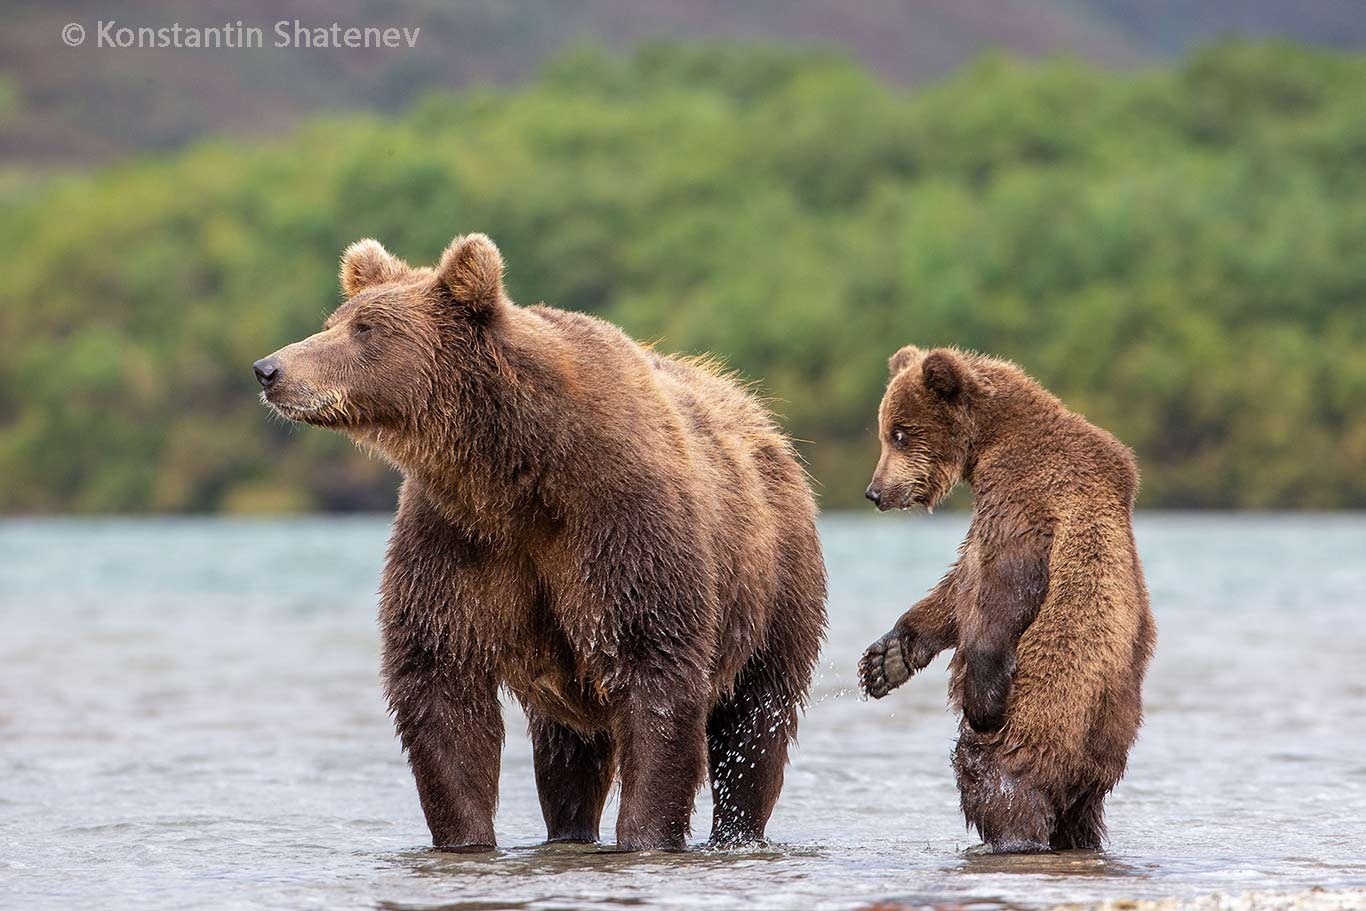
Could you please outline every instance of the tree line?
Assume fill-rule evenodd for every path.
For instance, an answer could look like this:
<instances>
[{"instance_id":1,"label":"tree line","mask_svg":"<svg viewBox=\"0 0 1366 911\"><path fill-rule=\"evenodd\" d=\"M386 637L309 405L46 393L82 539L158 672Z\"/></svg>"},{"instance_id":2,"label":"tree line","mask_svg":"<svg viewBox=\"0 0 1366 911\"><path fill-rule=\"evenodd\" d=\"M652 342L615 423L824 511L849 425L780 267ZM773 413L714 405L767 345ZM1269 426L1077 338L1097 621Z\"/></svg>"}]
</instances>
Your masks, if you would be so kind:
<instances>
[{"instance_id":1,"label":"tree line","mask_svg":"<svg viewBox=\"0 0 1366 911\"><path fill-rule=\"evenodd\" d=\"M876 458L875 421L889 354L901 344L954 344L1009 357L1137 451L1143 471L1142 505L1157 507L1333 508L1366 506L1366 113L1366 58L1278 44L1224 44L1194 53L1174 68L1111 74L1068 59L1033 64L987 56L937 86L910 92L888 86L843 57L802 48L660 43L623 58L587 46L561 57L526 87L432 95L400 114L315 119L281 141L247 144L226 138L92 172L0 182L0 509L9 512L266 511L387 507L395 478L334 434L272 422L256 399L251 361L314 330L338 299L335 259L350 241L372 235L412 262L431 262L454 233L482 229L503 248L513 298L596 313L668 351L711 352L759 384L801 445L827 508L856 504Z\"/></svg>"}]
</instances>

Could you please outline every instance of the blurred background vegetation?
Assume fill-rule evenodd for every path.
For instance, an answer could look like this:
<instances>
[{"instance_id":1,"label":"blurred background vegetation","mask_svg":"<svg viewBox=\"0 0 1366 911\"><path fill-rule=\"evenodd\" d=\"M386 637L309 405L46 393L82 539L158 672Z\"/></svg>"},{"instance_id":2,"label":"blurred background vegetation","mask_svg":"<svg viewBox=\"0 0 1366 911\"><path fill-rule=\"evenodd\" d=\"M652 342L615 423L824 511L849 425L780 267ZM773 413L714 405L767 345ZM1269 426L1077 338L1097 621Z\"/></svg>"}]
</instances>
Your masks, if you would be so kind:
<instances>
[{"instance_id":1,"label":"blurred background vegetation","mask_svg":"<svg viewBox=\"0 0 1366 911\"><path fill-rule=\"evenodd\" d=\"M431 262L455 232L486 230L504 250L513 298L600 314L667 351L713 352L765 390L805 452L827 508L856 504L876 459L875 416L889 353L903 343L964 345L1015 359L1077 409L1136 448L1144 471L1143 505L1155 507L1332 508L1366 505L1366 58L1356 53L1366 17L1334 18L1341 4L1210 3L1199 16L1139 2L954 4L871 4L842 19L831 2L653 5L633 18L600 0L571 4L301 4L316 22L424 24L420 56L306 55L305 51L72 51L57 44L62 21L94 21L79 4L19 4L0 73L0 512L265 511L389 507L395 478L334 434L271 422L256 399L251 361L314 330L338 299L335 259L349 241L372 235L412 262ZM1202 43L1223 25L1346 48L1272 40ZM146 4L127 24L190 23L169 5ZM231 16L265 24L297 14L287 3ZM654 34L710 36L707 41L640 40ZM791 43L826 37L840 48ZM252 100L252 79L273 89Z\"/></svg>"}]
</instances>

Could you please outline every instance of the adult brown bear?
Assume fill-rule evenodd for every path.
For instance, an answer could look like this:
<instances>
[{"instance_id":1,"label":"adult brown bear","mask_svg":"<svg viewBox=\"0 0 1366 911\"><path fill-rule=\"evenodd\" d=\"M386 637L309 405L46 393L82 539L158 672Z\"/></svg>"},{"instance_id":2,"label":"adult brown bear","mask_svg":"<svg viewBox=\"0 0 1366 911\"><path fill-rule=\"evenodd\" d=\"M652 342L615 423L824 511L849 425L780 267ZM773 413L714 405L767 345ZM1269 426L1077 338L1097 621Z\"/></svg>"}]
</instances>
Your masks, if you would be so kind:
<instances>
[{"instance_id":1,"label":"adult brown bear","mask_svg":"<svg viewBox=\"0 0 1366 911\"><path fill-rule=\"evenodd\" d=\"M346 299L321 331L254 364L265 401L286 418L335 429L394 463L405 476L382 585L383 669L388 698L437 847L492 846L503 725L497 690L508 687L528 713L540 800L550 840L596 840L604 802L616 774L622 783L616 845L625 850L683 848L697 789L710 769L715 805L712 839L721 844L761 839L776 799L825 626L825 578L810 487L792 449L760 402L706 362L657 355L599 319L546 307L517 308L504 294L502 255L486 236L456 237L435 269L410 267L368 239L347 249L340 270Z\"/></svg>"},{"instance_id":2,"label":"adult brown bear","mask_svg":"<svg viewBox=\"0 0 1366 911\"><path fill-rule=\"evenodd\" d=\"M971 485L976 500L971 525L957 562L931 593L913 606L863 657L859 670L865 692L880 699L947 648L953 649L951 697L963 714L954 760L964 814L994 852L1099 847L1104 837L1103 803L1124 771L1141 719L1141 684L1153 646L1154 626L1132 532L1132 508L1139 478L1131 452L1113 436L1083 420L1011 363L943 348L926 353L908 346L891 357L891 378L878 415L882 455L867 494L882 509L937 505L961 480Z\"/></svg>"}]
</instances>

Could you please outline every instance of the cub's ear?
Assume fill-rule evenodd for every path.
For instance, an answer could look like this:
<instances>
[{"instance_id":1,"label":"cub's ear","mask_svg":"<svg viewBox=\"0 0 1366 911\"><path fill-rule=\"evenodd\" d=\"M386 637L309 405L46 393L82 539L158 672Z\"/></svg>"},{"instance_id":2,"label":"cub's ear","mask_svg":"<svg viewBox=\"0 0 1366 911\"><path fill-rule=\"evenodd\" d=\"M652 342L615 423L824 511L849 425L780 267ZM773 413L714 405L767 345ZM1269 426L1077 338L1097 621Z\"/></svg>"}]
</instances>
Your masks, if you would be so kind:
<instances>
[{"instance_id":1,"label":"cub's ear","mask_svg":"<svg viewBox=\"0 0 1366 911\"><path fill-rule=\"evenodd\" d=\"M921 357L921 351L914 345L906 345L893 354L888 363L890 374L893 378Z\"/></svg>"},{"instance_id":2,"label":"cub's ear","mask_svg":"<svg viewBox=\"0 0 1366 911\"><path fill-rule=\"evenodd\" d=\"M955 401L970 387L972 381L970 370L956 353L947 349L936 349L927 355L921 365L923 382L929 390L945 401Z\"/></svg>"},{"instance_id":3,"label":"cub's ear","mask_svg":"<svg viewBox=\"0 0 1366 911\"><path fill-rule=\"evenodd\" d=\"M452 300L469 308L478 315L491 316L505 302L502 283L504 264L501 254L491 239L482 233L456 236L442 256L438 268L439 281Z\"/></svg>"},{"instance_id":4,"label":"cub's ear","mask_svg":"<svg viewBox=\"0 0 1366 911\"><path fill-rule=\"evenodd\" d=\"M341 287L348 298L369 287L399 280L405 277L410 270L405 262L389 253L377 240L366 238L350 245L345 251L341 259L340 276Z\"/></svg>"}]
</instances>

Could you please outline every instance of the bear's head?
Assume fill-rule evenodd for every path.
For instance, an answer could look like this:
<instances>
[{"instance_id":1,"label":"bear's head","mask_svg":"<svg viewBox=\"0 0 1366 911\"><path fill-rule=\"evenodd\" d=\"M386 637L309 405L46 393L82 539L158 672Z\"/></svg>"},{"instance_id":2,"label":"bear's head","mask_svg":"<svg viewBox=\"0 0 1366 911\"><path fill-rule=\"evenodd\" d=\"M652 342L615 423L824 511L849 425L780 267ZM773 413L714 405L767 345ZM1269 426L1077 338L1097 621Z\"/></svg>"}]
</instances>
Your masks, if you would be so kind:
<instances>
[{"instance_id":1,"label":"bear's head","mask_svg":"<svg viewBox=\"0 0 1366 911\"><path fill-rule=\"evenodd\" d=\"M335 428L361 441L384 445L426 426L444 386L486 359L480 356L484 341L510 305L502 288L503 260L496 246L482 233L455 237L436 268L413 268L370 238L350 245L341 259L340 281L346 300L327 318L321 331L254 363L263 401L288 420Z\"/></svg>"},{"instance_id":2,"label":"bear's head","mask_svg":"<svg viewBox=\"0 0 1366 911\"><path fill-rule=\"evenodd\" d=\"M882 510L922 506L931 510L951 492L964 476L973 432L972 401L980 393L980 383L967 358L955 350L942 348L924 352L912 345L898 350L889 361L891 377L879 410L880 461L865 495Z\"/></svg>"}]
</instances>

